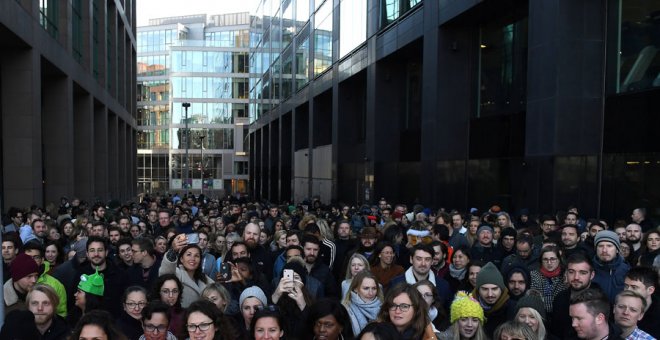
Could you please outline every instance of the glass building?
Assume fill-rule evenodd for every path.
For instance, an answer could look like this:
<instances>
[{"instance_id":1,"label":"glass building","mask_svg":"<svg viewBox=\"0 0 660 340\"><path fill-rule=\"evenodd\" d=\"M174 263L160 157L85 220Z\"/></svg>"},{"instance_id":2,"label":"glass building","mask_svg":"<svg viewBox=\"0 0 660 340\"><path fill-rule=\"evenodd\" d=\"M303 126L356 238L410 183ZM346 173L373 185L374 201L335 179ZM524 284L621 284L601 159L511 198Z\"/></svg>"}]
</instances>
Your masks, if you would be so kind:
<instances>
[{"instance_id":1,"label":"glass building","mask_svg":"<svg viewBox=\"0 0 660 340\"><path fill-rule=\"evenodd\" d=\"M210 195L247 191L248 176L247 155L243 150L244 131L248 122L248 109L250 16L247 12L221 15L198 15L152 19L146 27L138 27L137 42L138 101L137 122L139 127L137 168L139 192L198 191Z\"/></svg>"},{"instance_id":2,"label":"glass building","mask_svg":"<svg viewBox=\"0 0 660 340\"><path fill-rule=\"evenodd\" d=\"M0 208L5 212L11 207L25 208L35 204L45 208L51 203L58 207L62 196L75 197L92 203L114 199L125 201L135 197L136 179L136 78L135 0L11 0L0 3L0 104Z\"/></svg>"},{"instance_id":3,"label":"glass building","mask_svg":"<svg viewBox=\"0 0 660 340\"><path fill-rule=\"evenodd\" d=\"M250 193L257 198L278 201L319 197L325 202L372 202L382 197L398 202L420 202L429 206L462 209L500 205L509 212L527 208L533 213L550 213L577 206L584 215L627 219L633 207L647 207L656 218L660 213L660 172L660 141L653 132L660 124L660 20L660 0L514 0L510 1L418 0L261 0L251 24L250 69L260 77L250 81Z\"/></svg>"}]
</instances>

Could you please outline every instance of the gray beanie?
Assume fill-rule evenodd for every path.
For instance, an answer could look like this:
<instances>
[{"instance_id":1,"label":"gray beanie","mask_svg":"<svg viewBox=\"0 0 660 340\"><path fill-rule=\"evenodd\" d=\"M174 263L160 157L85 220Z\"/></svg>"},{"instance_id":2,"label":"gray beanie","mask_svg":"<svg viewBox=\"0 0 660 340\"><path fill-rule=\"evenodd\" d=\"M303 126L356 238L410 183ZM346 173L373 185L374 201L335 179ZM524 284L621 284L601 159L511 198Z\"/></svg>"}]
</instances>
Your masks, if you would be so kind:
<instances>
[{"instance_id":1,"label":"gray beanie","mask_svg":"<svg viewBox=\"0 0 660 340\"><path fill-rule=\"evenodd\" d=\"M256 298L260 301L262 302L263 306L267 306L268 304L267 298L266 298L265 294L262 289L257 286L253 286L246 288L241 294L239 298L239 307L243 305L243 303L247 298L252 297Z\"/></svg>"},{"instance_id":2,"label":"gray beanie","mask_svg":"<svg viewBox=\"0 0 660 340\"><path fill-rule=\"evenodd\" d=\"M605 230L598 232L595 237L594 244L597 247L599 243L605 241L610 242L614 244L618 252L620 252L620 242L619 237L615 232L608 230Z\"/></svg>"},{"instance_id":3,"label":"gray beanie","mask_svg":"<svg viewBox=\"0 0 660 340\"><path fill-rule=\"evenodd\" d=\"M491 226L484 224L485 225L481 225L478 229L476 235L479 236L482 231L490 231L492 235L494 232L493 228Z\"/></svg>"},{"instance_id":4,"label":"gray beanie","mask_svg":"<svg viewBox=\"0 0 660 340\"><path fill-rule=\"evenodd\" d=\"M497 268L492 262L488 262L486 265L481 268L481 271L477 274L476 285L477 291L483 284L493 284L499 287L503 292L506 287L504 284L503 276Z\"/></svg>"}]
</instances>

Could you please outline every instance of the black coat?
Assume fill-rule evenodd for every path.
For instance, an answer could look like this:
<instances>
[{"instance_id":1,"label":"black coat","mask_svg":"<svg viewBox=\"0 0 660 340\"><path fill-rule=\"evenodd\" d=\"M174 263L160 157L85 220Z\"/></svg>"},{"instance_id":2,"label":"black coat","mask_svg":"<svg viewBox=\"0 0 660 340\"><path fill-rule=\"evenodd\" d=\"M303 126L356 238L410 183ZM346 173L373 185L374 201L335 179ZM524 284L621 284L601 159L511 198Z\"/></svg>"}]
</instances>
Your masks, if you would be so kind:
<instances>
[{"instance_id":1,"label":"black coat","mask_svg":"<svg viewBox=\"0 0 660 340\"><path fill-rule=\"evenodd\" d=\"M572 326L572 320L569 313L571 289L570 287L559 293L555 298L553 302L553 316L551 326L548 331L560 339L572 340L570 339L578 339L577 334ZM600 286L594 282L592 282L589 288L601 290Z\"/></svg>"}]
</instances>

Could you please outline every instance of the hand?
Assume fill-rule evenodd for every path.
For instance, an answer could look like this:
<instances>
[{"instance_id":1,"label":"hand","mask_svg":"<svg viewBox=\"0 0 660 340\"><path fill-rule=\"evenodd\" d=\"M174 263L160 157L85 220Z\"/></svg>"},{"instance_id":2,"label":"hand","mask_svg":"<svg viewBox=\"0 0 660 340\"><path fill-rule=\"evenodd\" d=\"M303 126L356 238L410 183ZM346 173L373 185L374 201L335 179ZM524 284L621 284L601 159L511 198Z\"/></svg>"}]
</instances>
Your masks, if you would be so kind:
<instances>
[{"instance_id":1,"label":"hand","mask_svg":"<svg viewBox=\"0 0 660 340\"><path fill-rule=\"evenodd\" d=\"M278 285L272 295L272 299L274 303L278 303L277 302L282 295L287 294L288 294L292 292L295 286L295 285L294 281L292 281L283 277L284 278L281 278Z\"/></svg>"},{"instance_id":2,"label":"hand","mask_svg":"<svg viewBox=\"0 0 660 340\"><path fill-rule=\"evenodd\" d=\"M179 253L181 249L188 245L188 239L186 235L184 234L180 234L176 236L175 237L172 243L172 249L177 253Z\"/></svg>"},{"instance_id":3,"label":"hand","mask_svg":"<svg viewBox=\"0 0 660 340\"><path fill-rule=\"evenodd\" d=\"M301 289L297 287L294 287L292 292L288 293L288 296L295 301L301 311L306 307L306 304L304 296Z\"/></svg>"}]
</instances>

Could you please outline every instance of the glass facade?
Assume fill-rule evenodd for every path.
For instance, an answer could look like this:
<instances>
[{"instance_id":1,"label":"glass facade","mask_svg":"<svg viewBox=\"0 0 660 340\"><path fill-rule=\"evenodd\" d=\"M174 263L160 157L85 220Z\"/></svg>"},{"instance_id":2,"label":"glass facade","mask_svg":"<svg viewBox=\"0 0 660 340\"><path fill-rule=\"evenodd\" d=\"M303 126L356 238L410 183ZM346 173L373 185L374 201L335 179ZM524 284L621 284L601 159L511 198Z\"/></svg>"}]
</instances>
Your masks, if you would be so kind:
<instances>
[{"instance_id":1,"label":"glass facade","mask_svg":"<svg viewBox=\"0 0 660 340\"><path fill-rule=\"evenodd\" d=\"M380 27L384 27L395 21L400 17L422 2L422 0L380 0Z\"/></svg>"},{"instance_id":2,"label":"glass facade","mask_svg":"<svg viewBox=\"0 0 660 340\"><path fill-rule=\"evenodd\" d=\"M339 34L340 38L339 49L339 58L342 58L365 41L367 36L367 0L342 0L340 4L340 21Z\"/></svg>"},{"instance_id":3,"label":"glass facade","mask_svg":"<svg viewBox=\"0 0 660 340\"><path fill-rule=\"evenodd\" d=\"M660 39L660 24L657 19L660 11L660 0L634 0L632 1L619 1L617 8L621 10L616 19L617 23L615 41L618 48L614 57L616 68L615 90L620 93L660 87Z\"/></svg>"},{"instance_id":4,"label":"glass facade","mask_svg":"<svg viewBox=\"0 0 660 340\"><path fill-rule=\"evenodd\" d=\"M314 38L314 76L318 76L332 65L333 32L333 22L332 18L333 2L326 0L324 4L319 8L315 15Z\"/></svg>"},{"instance_id":5,"label":"glass facade","mask_svg":"<svg viewBox=\"0 0 660 340\"><path fill-rule=\"evenodd\" d=\"M52 37L57 39L59 35L59 0L39 0L39 16L40 24Z\"/></svg>"},{"instance_id":6,"label":"glass facade","mask_svg":"<svg viewBox=\"0 0 660 340\"><path fill-rule=\"evenodd\" d=\"M234 181L248 181L245 172L235 172L232 166L235 162L247 162L247 156L237 156L233 149L242 147L243 125L249 114L250 57L246 49L250 46L249 14L245 13L214 16L208 22L201 15L198 22L178 24L175 18L162 18L159 25L138 28L138 105L137 120L141 130L138 140L138 152L145 158L140 173L138 186L140 190L217 190ZM154 161L149 164L146 157L158 158L158 167ZM191 40L187 37L203 37L204 40ZM189 103L187 110L183 108L182 103ZM223 173L223 160L227 165Z\"/></svg>"}]
</instances>

